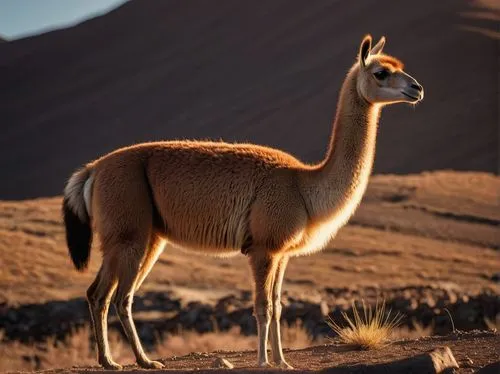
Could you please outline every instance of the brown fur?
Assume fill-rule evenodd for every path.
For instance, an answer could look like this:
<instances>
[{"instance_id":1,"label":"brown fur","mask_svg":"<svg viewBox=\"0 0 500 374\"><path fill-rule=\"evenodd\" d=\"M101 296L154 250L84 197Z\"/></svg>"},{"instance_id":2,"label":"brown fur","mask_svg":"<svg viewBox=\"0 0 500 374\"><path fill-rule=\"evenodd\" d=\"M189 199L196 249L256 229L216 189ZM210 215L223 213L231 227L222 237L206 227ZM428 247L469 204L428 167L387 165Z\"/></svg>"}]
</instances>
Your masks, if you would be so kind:
<instances>
[{"instance_id":1,"label":"brown fur","mask_svg":"<svg viewBox=\"0 0 500 374\"><path fill-rule=\"evenodd\" d=\"M393 57L385 55L383 55L377 60L382 64L391 67L395 70L403 70L404 68L404 64L399 60Z\"/></svg>"},{"instance_id":2,"label":"brown fur","mask_svg":"<svg viewBox=\"0 0 500 374\"><path fill-rule=\"evenodd\" d=\"M101 237L103 257L103 264L96 279L89 289L88 296L98 345L99 363L107 368L121 368L110 357L106 333L107 308L114 292L114 304L140 365L147 368L159 368L161 364L148 359L142 350L131 315L132 294L141 285L163 248L164 241L205 254L224 256L236 254L243 250L248 255L254 277L255 293L255 311L259 335L258 361L260 366L268 366L267 340L270 336L274 363L282 367L289 367L283 356L279 332L281 286L288 258L321 250L347 221L357 207L365 190L373 163L378 117L383 103L408 101L400 92L399 81L375 82L370 70L388 61L386 55L380 55L385 39L375 45L376 54L370 55L371 38L366 37L359 52L362 64L356 63L347 76L342 88L333 132L326 160L316 165L307 165L288 154L278 150L250 144L231 144L219 142L178 141L146 143L117 150L86 166L88 173L92 179L91 198L86 200L94 228ZM80 177L77 184L70 179L67 190L83 196ZM72 196L73 210L81 212L85 202ZM407 86L415 80L407 75ZM381 94L382 82L386 87ZM394 74L405 74L397 70Z\"/></svg>"}]
</instances>

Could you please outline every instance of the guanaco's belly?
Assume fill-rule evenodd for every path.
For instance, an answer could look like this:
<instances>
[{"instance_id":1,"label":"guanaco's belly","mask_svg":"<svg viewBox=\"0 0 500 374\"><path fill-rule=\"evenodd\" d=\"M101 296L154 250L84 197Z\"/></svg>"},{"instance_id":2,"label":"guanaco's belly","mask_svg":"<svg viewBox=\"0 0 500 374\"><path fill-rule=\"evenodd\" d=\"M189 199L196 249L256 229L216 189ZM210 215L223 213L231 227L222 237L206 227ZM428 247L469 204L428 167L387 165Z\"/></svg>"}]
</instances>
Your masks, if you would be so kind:
<instances>
[{"instance_id":1,"label":"guanaco's belly","mask_svg":"<svg viewBox=\"0 0 500 374\"><path fill-rule=\"evenodd\" d=\"M241 253L241 249L227 245L223 245L215 243L197 243L192 241L188 241L177 238L174 236L168 234L164 236L168 243L169 243L175 247L187 252L217 257L231 257L237 255Z\"/></svg>"},{"instance_id":2,"label":"guanaco's belly","mask_svg":"<svg viewBox=\"0 0 500 374\"><path fill-rule=\"evenodd\" d=\"M230 206L219 197L213 196L200 196L190 195L185 198L183 209L176 209L175 204L169 204L168 199L160 208L161 216L165 223L161 229L165 238L173 245L182 249L208 255L225 257L234 255L240 252L249 235L248 212L248 204L244 201L234 203Z\"/></svg>"}]
</instances>

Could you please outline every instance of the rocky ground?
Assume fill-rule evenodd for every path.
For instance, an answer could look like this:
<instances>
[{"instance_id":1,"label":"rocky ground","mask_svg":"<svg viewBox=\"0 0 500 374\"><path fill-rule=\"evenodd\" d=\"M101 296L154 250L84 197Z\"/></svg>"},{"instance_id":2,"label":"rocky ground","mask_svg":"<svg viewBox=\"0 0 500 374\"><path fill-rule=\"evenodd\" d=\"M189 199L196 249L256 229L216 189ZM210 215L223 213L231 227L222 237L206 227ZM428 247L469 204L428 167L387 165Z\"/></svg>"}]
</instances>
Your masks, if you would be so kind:
<instances>
[{"instance_id":1,"label":"rocky ground","mask_svg":"<svg viewBox=\"0 0 500 374\"><path fill-rule=\"evenodd\" d=\"M372 288L360 290L336 289L324 289L322 300L316 303L306 298L300 299L288 296L284 297L283 323L303 326L312 338L333 335L325 320L331 318L338 322L342 322L341 312L351 310L350 300L356 300L359 308L359 301L363 300L370 305L375 305L378 300L385 299L392 313L401 313L404 317L402 324L410 328L430 328L435 334L445 334L457 329L461 330L484 329L496 326L496 318L500 313L500 296L492 291L485 291L472 296L459 291L430 286L383 290ZM256 334L255 320L252 313L251 293L246 292L221 298L215 304L197 301L184 302L181 295L171 292L149 292L136 298L134 306L136 324L145 345L153 347L158 338L167 333L174 333L180 330L192 330L202 333L217 331L226 331L237 326L243 334ZM42 341L54 336L62 339L78 328L88 325L89 317L86 302L82 297L65 301L54 301L43 304L24 305L17 307L4 307L0 312L0 329L4 329L4 338L19 340L23 342ZM110 327L122 331L118 320L111 311Z\"/></svg>"}]
</instances>

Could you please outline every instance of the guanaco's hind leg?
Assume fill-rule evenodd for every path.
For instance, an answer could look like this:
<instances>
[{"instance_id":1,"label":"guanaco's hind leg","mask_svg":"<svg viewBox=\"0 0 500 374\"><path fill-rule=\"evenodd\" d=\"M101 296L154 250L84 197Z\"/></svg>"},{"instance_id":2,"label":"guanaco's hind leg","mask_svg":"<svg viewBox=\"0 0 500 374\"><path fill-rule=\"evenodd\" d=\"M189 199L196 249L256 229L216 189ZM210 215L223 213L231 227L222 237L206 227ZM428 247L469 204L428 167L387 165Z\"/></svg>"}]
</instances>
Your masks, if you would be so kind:
<instances>
[{"instance_id":1,"label":"guanaco's hind leg","mask_svg":"<svg viewBox=\"0 0 500 374\"><path fill-rule=\"evenodd\" d=\"M117 266L118 283L114 299L114 303L116 311L136 357L138 365L143 368L154 369L159 369L165 366L159 362L150 360L145 353L140 342L132 316L132 306L134 293L137 282L140 277L141 262L144 260L145 250L147 243L143 243L136 241L133 243L123 243L124 246L119 256L117 256Z\"/></svg>"},{"instance_id":2,"label":"guanaco's hind leg","mask_svg":"<svg viewBox=\"0 0 500 374\"><path fill-rule=\"evenodd\" d=\"M87 292L87 297L98 350L98 362L106 369L121 369L121 366L112 360L109 348L107 329L107 319L110 301L115 288L116 288L117 280L109 261L104 257L102 265L94 281L89 288Z\"/></svg>"},{"instance_id":3,"label":"guanaco's hind leg","mask_svg":"<svg viewBox=\"0 0 500 374\"><path fill-rule=\"evenodd\" d=\"M281 301L281 289L286 267L288 262L288 256L284 255L279 261L274 278L274 282L272 292L272 298L273 314L270 326L270 338L273 360L275 364L282 368L292 369L292 367L285 361L282 349L280 326L280 321L282 308Z\"/></svg>"},{"instance_id":4,"label":"guanaco's hind leg","mask_svg":"<svg viewBox=\"0 0 500 374\"><path fill-rule=\"evenodd\" d=\"M269 367L267 352L267 345L269 330L269 326L272 316L272 292L274 277L278 263L278 258L265 253L259 253L253 250L249 255L251 268L253 273L255 284L255 288L254 313L257 321L258 339L258 365L261 367Z\"/></svg>"},{"instance_id":5,"label":"guanaco's hind leg","mask_svg":"<svg viewBox=\"0 0 500 374\"><path fill-rule=\"evenodd\" d=\"M149 248L147 249L145 257L141 265L138 278L135 285L135 291L137 291L140 287L163 251L167 241L156 234L152 234L149 245Z\"/></svg>"}]
</instances>

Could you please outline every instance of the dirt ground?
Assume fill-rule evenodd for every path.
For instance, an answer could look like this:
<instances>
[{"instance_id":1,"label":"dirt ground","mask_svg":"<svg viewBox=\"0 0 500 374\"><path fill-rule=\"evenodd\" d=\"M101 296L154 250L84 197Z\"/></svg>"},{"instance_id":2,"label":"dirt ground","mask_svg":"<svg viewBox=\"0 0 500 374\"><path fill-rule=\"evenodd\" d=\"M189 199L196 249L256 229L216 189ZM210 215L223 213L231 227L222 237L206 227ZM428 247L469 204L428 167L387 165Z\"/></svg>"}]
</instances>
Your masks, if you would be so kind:
<instances>
[{"instance_id":1,"label":"dirt ground","mask_svg":"<svg viewBox=\"0 0 500 374\"><path fill-rule=\"evenodd\" d=\"M339 373L352 373L359 365L369 365L361 372L370 373L370 367L378 364L387 363L426 353L434 349L446 346L450 348L460 368L453 372L458 373L470 373L500 360L500 334L491 332L472 332L468 333L459 333L442 337L430 337L409 341L397 341L378 350L366 351L353 350L351 347L338 343L315 346L298 350L285 350L285 355L289 363L299 372L306 372L336 367ZM224 358L234 365L232 372L242 373L248 370L255 371L256 351L245 351L241 352L229 351L221 351L210 353L192 353L185 356L166 359L160 359L171 373L189 370L201 371L205 369L211 369L209 373L225 372L225 370L213 370L213 364L217 358ZM80 367L66 370L48 370L43 373L98 373L103 371L96 367ZM137 366L126 366L124 372L137 372ZM387 368L383 373L392 373Z\"/></svg>"}]
</instances>

